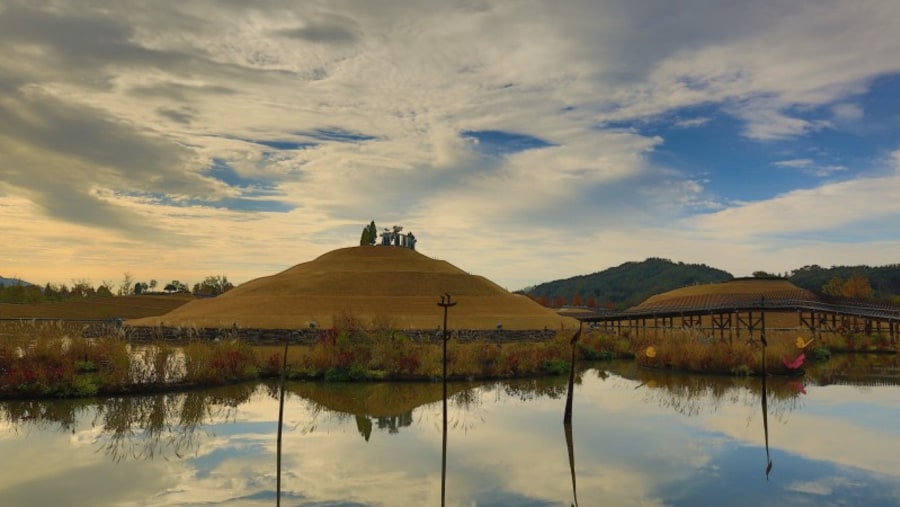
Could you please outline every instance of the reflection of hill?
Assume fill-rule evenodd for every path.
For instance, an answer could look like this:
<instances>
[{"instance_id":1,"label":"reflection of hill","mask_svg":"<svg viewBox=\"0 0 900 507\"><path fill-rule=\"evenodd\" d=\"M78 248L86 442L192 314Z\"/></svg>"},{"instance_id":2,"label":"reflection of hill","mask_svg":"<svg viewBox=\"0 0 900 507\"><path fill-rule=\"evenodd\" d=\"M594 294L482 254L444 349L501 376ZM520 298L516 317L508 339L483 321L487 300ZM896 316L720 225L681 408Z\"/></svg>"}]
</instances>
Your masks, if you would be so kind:
<instances>
[{"instance_id":1,"label":"reflection of hill","mask_svg":"<svg viewBox=\"0 0 900 507\"><path fill-rule=\"evenodd\" d=\"M354 416L360 436L369 441L374 427L392 434L398 433L400 428L410 426L413 421L412 411L423 405L437 402L443 399L443 386L439 383L365 383L355 384L302 382L287 384L286 390L299 396L313 404L316 409L322 409L345 416ZM472 386L466 383L448 383L447 388L448 398L458 395L463 396Z\"/></svg>"},{"instance_id":2,"label":"reflection of hill","mask_svg":"<svg viewBox=\"0 0 900 507\"><path fill-rule=\"evenodd\" d=\"M613 362L606 368L609 372L630 380L640 382L639 388L648 392L647 396L656 399L660 405L685 415L698 415L705 410L712 410L724 403L732 403L744 397L748 405L756 405L762 396L762 388L761 379L757 377L744 377L686 374L648 369L639 367L630 362ZM805 388L802 380L779 377L770 377L767 382L768 404L776 414L794 410Z\"/></svg>"},{"instance_id":3,"label":"reflection of hill","mask_svg":"<svg viewBox=\"0 0 900 507\"><path fill-rule=\"evenodd\" d=\"M357 384L300 382L286 384L287 392L293 393L327 410L358 416L366 416L376 418L390 417L410 413L419 406L437 402L442 399L442 383L363 383ZM471 384L463 383L448 383L448 396L452 396L467 389L471 388Z\"/></svg>"}]
</instances>

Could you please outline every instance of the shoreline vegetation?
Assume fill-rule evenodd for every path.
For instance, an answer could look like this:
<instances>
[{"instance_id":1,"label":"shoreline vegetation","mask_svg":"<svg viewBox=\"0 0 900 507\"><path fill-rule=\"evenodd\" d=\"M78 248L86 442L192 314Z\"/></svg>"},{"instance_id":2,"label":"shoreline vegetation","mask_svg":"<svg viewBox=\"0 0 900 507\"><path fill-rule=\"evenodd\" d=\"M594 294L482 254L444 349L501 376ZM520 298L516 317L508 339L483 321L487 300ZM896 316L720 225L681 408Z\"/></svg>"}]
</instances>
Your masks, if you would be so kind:
<instances>
[{"instance_id":1,"label":"shoreline vegetation","mask_svg":"<svg viewBox=\"0 0 900 507\"><path fill-rule=\"evenodd\" d=\"M255 345L230 337L225 329L221 340L188 339L183 343L165 342L131 343L115 333L97 338L82 338L80 326L62 323L29 321L0 324L0 399L62 398L138 394L187 390L257 379L278 378L281 372L283 345ZM633 359L638 367L656 370L739 376L777 375L802 376L804 364L827 361L834 352L897 353L884 336L824 335L815 339L786 332L770 333L765 351L758 339L730 343L687 331L673 333L661 339L631 339L587 328L575 345L577 361ZM287 350L287 379L335 382L390 381L437 381L441 379L442 354L440 341L423 342L411 340L400 331L388 329L365 330L351 322L343 328L321 330L317 342L311 345L290 345ZM447 346L448 380L503 379L568 374L572 356L571 331L559 331L551 341L498 343L486 341L458 342L451 331ZM762 363L764 353L767 360L765 370Z\"/></svg>"}]
</instances>

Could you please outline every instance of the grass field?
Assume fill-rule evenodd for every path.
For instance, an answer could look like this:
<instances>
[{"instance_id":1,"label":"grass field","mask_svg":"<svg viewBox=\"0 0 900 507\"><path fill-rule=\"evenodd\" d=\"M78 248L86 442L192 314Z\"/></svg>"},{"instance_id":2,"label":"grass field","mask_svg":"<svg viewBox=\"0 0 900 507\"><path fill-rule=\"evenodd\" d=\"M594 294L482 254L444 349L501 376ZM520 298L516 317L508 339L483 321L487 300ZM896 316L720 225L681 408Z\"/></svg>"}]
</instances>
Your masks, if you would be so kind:
<instances>
[{"instance_id":1,"label":"grass field","mask_svg":"<svg viewBox=\"0 0 900 507\"><path fill-rule=\"evenodd\" d=\"M190 294L174 294L167 295L127 296L105 297L49 303L27 304L0 304L0 318L41 318L75 320L109 319L116 318L131 319L164 314L194 299Z\"/></svg>"}]
</instances>

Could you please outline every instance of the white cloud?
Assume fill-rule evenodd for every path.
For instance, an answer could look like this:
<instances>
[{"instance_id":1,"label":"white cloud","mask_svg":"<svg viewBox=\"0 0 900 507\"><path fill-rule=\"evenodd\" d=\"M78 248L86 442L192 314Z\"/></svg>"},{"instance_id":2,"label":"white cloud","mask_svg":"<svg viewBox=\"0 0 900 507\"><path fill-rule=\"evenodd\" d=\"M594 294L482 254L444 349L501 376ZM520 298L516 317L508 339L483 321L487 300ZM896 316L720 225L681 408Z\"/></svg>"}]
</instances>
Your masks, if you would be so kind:
<instances>
[{"instance_id":1,"label":"white cloud","mask_svg":"<svg viewBox=\"0 0 900 507\"><path fill-rule=\"evenodd\" d=\"M767 100L750 100L731 109L733 114L747 123L744 133L748 138L765 141L781 140L800 136L826 128L830 126L826 121L812 121L789 115L782 111L781 106Z\"/></svg>"},{"instance_id":2,"label":"white cloud","mask_svg":"<svg viewBox=\"0 0 900 507\"><path fill-rule=\"evenodd\" d=\"M690 220L690 214L720 208L729 196L707 196L704 181L653 164L651 155L668 140L622 128L619 123L655 119L684 129L707 127L710 118L731 115L742 121L747 138L773 142L814 134L861 117L858 97L875 77L900 70L897 2L872 0L850 6L840 2L801 1L782 5L689 1L676 7L655 1L598 3L585 0L551 6L530 2L390 2L266 3L160 2L124 7L82 0L64 3L5 2L0 20L0 148L7 157L0 179L4 219L17 218L15 252L8 261L14 270L35 281L66 281L75 275L103 279L145 266L148 277L192 279L223 270L236 281L263 275L356 240L360 228L371 219L412 227L428 249L513 288L559 272L597 271L616 261L706 248L707 240L740 241L733 228L746 221L757 238L786 211L798 219L774 229L827 231L826 221L812 227L816 213L840 226L892 216L893 206L866 206L859 196L867 183L842 182L725 209ZM515 153L489 154L460 133L483 130L511 132L543 140L552 146ZM271 195L261 195L207 176L214 159L226 164L239 176L269 183ZM264 213L209 207L226 199L271 200L292 212ZM849 171L840 163L798 165L805 159L789 154L774 166L803 168L823 177ZM604 243L600 255L588 256L574 249L598 250L596 239L614 237L630 248ZM263 143L316 143L296 150L275 150ZM662 230L677 239L661 242L645 233ZM691 226L675 231L665 225L680 219ZM86 254L86 236L96 253ZM558 267L560 257L575 264ZM831 115L810 114L824 107Z\"/></svg>"},{"instance_id":3,"label":"white cloud","mask_svg":"<svg viewBox=\"0 0 900 507\"><path fill-rule=\"evenodd\" d=\"M761 237L768 235L786 234L816 231L840 230L855 223L868 220L894 220L900 213L900 201L891 198L900 188L900 175L890 175L826 184L810 190L796 190L769 200L744 204L711 214L698 216L688 220L702 230L725 237L733 235L749 235Z\"/></svg>"},{"instance_id":4,"label":"white cloud","mask_svg":"<svg viewBox=\"0 0 900 507\"><path fill-rule=\"evenodd\" d=\"M856 121L862 119L864 115L862 107L856 104L848 103L840 103L832 106L832 111L836 119L847 121Z\"/></svg>"}]
</instances>

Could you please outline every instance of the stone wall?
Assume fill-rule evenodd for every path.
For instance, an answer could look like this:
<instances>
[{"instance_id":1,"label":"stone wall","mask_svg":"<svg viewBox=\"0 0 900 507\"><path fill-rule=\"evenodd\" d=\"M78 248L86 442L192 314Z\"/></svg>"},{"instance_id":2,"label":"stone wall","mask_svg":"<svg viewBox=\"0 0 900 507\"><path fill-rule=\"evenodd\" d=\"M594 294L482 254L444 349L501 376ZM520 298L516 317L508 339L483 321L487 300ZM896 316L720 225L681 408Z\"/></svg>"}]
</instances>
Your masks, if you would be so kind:
<instances>
[{"instance_id":1,"label":"stone wall","mask_svg":"<svg viewBox=\"0 0 900 507\"><path fill-rule=\"evenodd\" d=\"M134 327L104 322L87 325L84 330L84 336L95 337L115 334L133 342L147 342L162 339L174 342L186 342L194 339L209 340L237 338L258 345L274 345L283 344L285 340L292 344L314 344L322 337L334 332L333 330L317 329L269 329L229 328ZM553 339L556 335L556 331L551 329L539 330L466 330L450 329L451 338L464 342L487 340L500 343L546 341ZM433 330L397 330L396 334L401 334L416 342L439 342L442 332L438 329Z\"/></svg>"}]
</instances>

